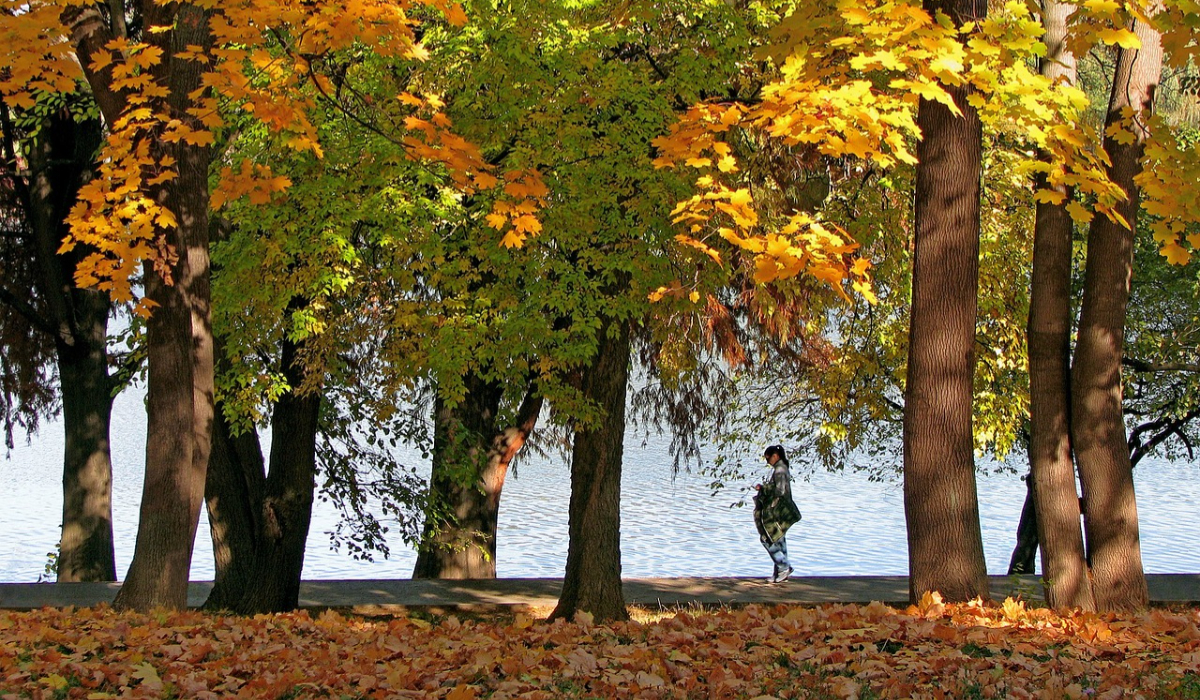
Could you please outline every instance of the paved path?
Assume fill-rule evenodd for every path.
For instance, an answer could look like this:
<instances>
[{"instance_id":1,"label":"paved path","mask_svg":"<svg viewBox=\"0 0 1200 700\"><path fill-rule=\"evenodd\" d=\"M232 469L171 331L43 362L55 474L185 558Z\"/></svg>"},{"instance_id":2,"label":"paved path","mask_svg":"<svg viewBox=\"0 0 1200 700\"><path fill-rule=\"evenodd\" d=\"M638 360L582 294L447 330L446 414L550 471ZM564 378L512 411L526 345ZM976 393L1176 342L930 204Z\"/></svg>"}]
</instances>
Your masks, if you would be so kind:
<instances>
[{"instance_id":1,"label":"paved path","mask_svg":"<svg viewBox=\"0 0 1200 700\"><path fill-rule=\"evenodd\" d=\"M395 580L360 580L306 581L301 584L300 603L301 608L340 608L362 613L403 611L411 609L486 609L502 607L530 608L555 605L561 588L561 579L508 579L460 581L399 579ZM783 584L772 585L759 578L687 578L625 579L624 594L628 604L648 607L760 603L771 604L867 603L875 600L900 606L907 603L907 576L844 576L840 577L795 577ZM120 583L80 583L76 584L0 584L0 608L25 610L43 607L90 606L113 601ZM1161 604L1200 602L1200 574L1158 574L1147 576L1151 602ZM998 601L1013 593L1033 602L1041 599L1042 589L1036 576L990 576L992 597ZM189 587L189 606L200 607L211 589L211 582L192 582Z\"/></svg>"}]
</instances>

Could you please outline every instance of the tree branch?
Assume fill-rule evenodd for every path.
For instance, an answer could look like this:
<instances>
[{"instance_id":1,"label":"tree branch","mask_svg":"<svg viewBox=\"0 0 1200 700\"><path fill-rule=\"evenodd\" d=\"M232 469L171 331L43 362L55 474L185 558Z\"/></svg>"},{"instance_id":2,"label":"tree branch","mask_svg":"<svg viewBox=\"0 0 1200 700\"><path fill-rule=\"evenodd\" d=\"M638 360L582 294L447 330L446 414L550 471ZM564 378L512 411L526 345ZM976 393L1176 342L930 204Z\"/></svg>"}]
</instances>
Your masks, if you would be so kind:
<instances>
[{"instance_id":1,"label":"tree branch","mask_svg":"<svg viewBox=\"0 0 1200 700\"><path fill-rule=\"evenodd\" d=\"M31 305L24 299L13 294L6 287L0 286L0 301L25 318L32 326L38 330L56 337L60 336L55 327L51 324Z\"/></svg>"},{"instance_id":2,"label":"tree branch","mask_svg":"<svg viewBox=\"0 0 1200 700\"><path fill-rule=\"evenodd\" d=\"M1131 466L1135 466L1139 461L1172 435L1177 435L1183 442L1189 453L1189 458L1193 458L1190 440L1180 431L1184 425L1200 416L1200 407L1196 407L1180 418L1173 420L1162 419L1139 426L1132 431L1129 440L1129 446L1131 453ZM1144 443L1140 440L1142 433L1160 428L1150 440Z\"/></svg>"},{"instance_id":3,"label":"tree branch","mask_svg":"<svg viewBox=\"0 0 1200 700\"><path fill-rule=\"evenodd\" d=\"M1155 363L1142 360L1136 358L1124 357L1122 360L1122 364L1131 368L1136 372L1200 372L1200 364L1184 363L1173 362L1169 363Z\"/></svg>"},{"instance_id":4,"label":"tree branch","mask_svg":"<svg viewBox=\"0 0 1200 700\"><path fill-rule=\"evenodd\" d=\"M126 106L126 98L111 88L112 63L99 71L92 70L91 65L93 55L103 51L107 51L106 44L115 38L98 5L77 5L66 8L61 15L62 24L70 29L71 39L75 47L77 57L103 116L110 125L116 122ZM123 26L124 20L122 11L121 23Z\"/></svg>"}]
</instances>

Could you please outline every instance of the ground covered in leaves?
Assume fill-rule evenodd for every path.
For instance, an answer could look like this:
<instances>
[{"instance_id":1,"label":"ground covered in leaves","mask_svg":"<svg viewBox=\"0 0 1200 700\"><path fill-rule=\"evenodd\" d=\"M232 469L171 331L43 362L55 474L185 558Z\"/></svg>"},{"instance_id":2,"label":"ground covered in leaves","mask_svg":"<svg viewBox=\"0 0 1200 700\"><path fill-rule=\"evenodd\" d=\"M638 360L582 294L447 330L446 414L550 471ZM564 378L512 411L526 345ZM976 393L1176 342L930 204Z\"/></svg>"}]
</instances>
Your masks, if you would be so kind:
<instances>
[{"instance_id":1,"label":"ground covered in leaves","mask_svg":"<svg viewBox=\"0 0 1200 700\"><path fill-rule=\"evenodd\" d=\"M1006 698L1200 698L1200 610L1155 610L1131 616L1058 615L1018 603L946 605L929 596L921 605L899 610L886 606L759 607L642 614L626 624L596 625L586 618L548 623L530 615L365 618L328 613L235 617L192 612L150 614L118 613L106 608L0 613L0 698L438 698L468 700L475 698Z\"/></svg>"}]
</instances>

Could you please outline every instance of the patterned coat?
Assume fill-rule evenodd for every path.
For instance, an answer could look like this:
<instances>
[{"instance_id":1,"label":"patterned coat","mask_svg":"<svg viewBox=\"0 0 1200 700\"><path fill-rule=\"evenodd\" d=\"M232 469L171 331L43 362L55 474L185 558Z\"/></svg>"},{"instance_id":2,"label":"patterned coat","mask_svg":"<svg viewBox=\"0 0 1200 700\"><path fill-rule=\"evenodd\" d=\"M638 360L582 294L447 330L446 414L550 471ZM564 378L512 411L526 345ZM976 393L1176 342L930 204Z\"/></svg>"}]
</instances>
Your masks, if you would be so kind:
<instances>
[{"instance_id":1,"label":"patterned coat","mask_svg":"<svg viewBox=\"0 0 1200 700\"><path fill-rule=\"evenodd\" d=\"M774 466L772 474L762 485L755 497L754 520L761 539L764 543L773 543L784 537L790 526L801 519L801 514L793 499L790 486L790 466L786 459L780 459Z\"/></svg>"}]
</instances>

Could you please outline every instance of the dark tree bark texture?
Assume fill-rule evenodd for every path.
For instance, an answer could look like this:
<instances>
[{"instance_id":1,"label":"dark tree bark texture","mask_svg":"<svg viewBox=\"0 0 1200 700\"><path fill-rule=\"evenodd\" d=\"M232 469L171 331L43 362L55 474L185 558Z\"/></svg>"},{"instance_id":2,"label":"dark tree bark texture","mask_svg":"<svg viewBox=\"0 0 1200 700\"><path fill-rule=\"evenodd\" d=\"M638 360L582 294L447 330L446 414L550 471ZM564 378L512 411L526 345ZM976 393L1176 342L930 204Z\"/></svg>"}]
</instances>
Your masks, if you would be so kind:
<instances>
[{"instance_id":1,"label":"dark tree bark texture","mask_svg":"<svg viewBox=\"0 0 1200 700\"><path fill-rule=\"evenodd\" d=\"M571 619L579 612L590 613L597 622L628 619L621 580L620 541L620 489L627 392L631 347L631 331L628 321L610 320L602 326L595 360L582 377L582 393L602 409L603 417L598 425L576 432L572 455L568 553L562 593L551 618Z\"/></svg>"},{"instance_id":2,"label":"dark tree bark texture","mask_svg":"<svg viewBox=\"0 0 1200 700\"><path fill-rule=\"evenodd\" d=\"M28 153L30 179L23 198L31 230L29 256L36 268L34 279L40 303L38 323L53 339L59 379L65 446L63 461L63 517L57 571L58 582L111 581L116 579L112 526L111 484L112 475L109 433L115 384L108 374L107 327L111 306L107 293L77 287L73 278L75 267L86 252L78 248L64 255L57 252L68 232L65 220L82 184L88 179L102 137L99 120L76 122L65 109L49 118Z\"/></svg>"},{"instance_id":3,"label":"dark tree bark texture","mask_svg":"<svg viewBox=\"0 0 1200 700\"><path fill-rule=\"evenodd\" d=\"M298 394L294 390L284 393L274 406L271 424L271 445L269 471L264 475L257 433L249 432L233 437L223 419L215 431L206 492L217 560L217 576L206 609L227 609L242 615L291 611L297 607L316 484L316 451L321 395L317 392ZM294 388L304 384L304 370L298 357L300 347L286 339L282 345L281 366L288 385Z\"/></svg>"},{"instance_id":4,"label":"dark tree bark texture","mask_svg":"<svg viewBox=\"0 0 1200 700\"><path fill-rule=\"evenodd\" d=\"M432 459L430 506L427 511L422 540L412 578L487 579L496 577L497 527L501 495L510 464L535 426L543 402L530 391L524 398L513 425L501 428L497 420L504 392L501 384L470 375L466 379L467 393L457 405L448 407L440 397L434 404L435 442Z\"/></svg>"},{"instance_id":5,"label":"dark tree bark texture","mask_svg":"<svg viewBox=\"0 0 1200 700\"><path fill-rule=\"evenodd\" d=\"M909 355L904 423L904 494L909 548L910 596L915 603L926 592L939 592L947 601L962 601L989 596L979 519L973 454L972 413L975 325L977 309L980 181L981 173L981 126L975 110L967 103L967 87L948 88L964 116L958 117L940 103L922 100L917 115L923 138L917 152L916 223ZM925 10L946 12L958 23L986 17L985 1L927 2Z\"/></svg>"},{"instance_id":6,"label":"dark tree bark texture","mask_svg":"<svg viewBox=\"0 0 1200 700\"><path fill-rule=\"evenodd\" d=\"M145 294L156 306L147 326L147 441L145 475L134 556L125 580L114 601L114 607L144 610L160 607L179 609L187 605L187 586L210 449L213 412L213 374L208 245L208 173L211 149L186 143L156 141L151 148L154 157L169 155L175 159L178 177L151 190L150 195L174 214L178 226L158 231L179 257L170 267L170 283L151 261L145 264ZM193 92L201 89L202 64L175 57L189 47L207 47L212 43L206 11L196 6L142 2L135 9L146 26L170 27L170 31L148 34L145 39L163 50L162 63L154 68L154 76L166 90L165 106L171 114L200 131L204 128L188 110ZM82 65L89 66L90 56L114 37L112 29L94 6L67 10L66 14ZM84 70L106 120L114 124L127 106L124 95L112 89L106 72L97 74L88 67Z\"/></svg>"},{"instance_id":7,"label":"dark tree bark texture","mask_svg":"<svg viewBox=\"0 0 1200 700\"><path fill-rule=\"evenodd\" d=\"M1134 231L1097 215L1089 228L1083 299L1072 373L1072 437L1082 486L1087 550L1096 605L1101 611L1144 608L1148 598L1140 550L1137 509L1129 450L1122 411L1121 361L1124 349L1124 332L1132 271ZM1135 22L1133 28L1141 42L1140 50L1119 50L1107 125L1120 120L1122 110L1131 106L1140 117L1132 143L1123 144L1107 135L1103 146L1111 161L1109 176L1128 194L1119 211L1132 226L1136 220L1139 194L1133 178L1139 173L1146 134L1144 130L1161 73L1162 51L1158 34L1142 22Z\"/></svg>"}]
</instances>

